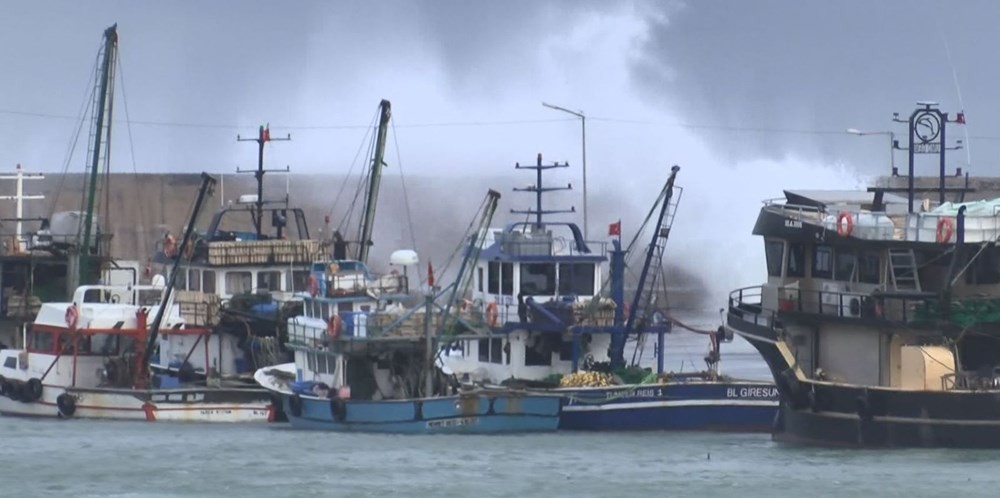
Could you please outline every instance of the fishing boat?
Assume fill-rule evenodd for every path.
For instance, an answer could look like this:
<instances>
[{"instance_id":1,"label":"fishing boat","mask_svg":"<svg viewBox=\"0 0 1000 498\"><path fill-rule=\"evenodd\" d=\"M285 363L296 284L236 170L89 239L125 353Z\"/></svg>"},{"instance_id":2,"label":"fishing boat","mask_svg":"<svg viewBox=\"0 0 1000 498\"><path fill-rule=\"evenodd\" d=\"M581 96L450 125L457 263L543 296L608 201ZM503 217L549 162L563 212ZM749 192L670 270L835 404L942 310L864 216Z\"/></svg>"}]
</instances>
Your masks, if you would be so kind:
<instances>
[{"instance_id":1,"label":"fishing boat","mask_svg":"<svg viewBox=\"0 0 1000 498\"><path fill-rule=\"evenodd\" d=\"M289 346L294 352L295 362L261 369L254 375L259 384L281 396L284 410L293 428L339 431L437 434L441 433L502 433L549 431L557 429L562 400L559 396L501 387L462 385L449 379L434 363L441 329L448 322L449 308L435 303L470 274L465 263L453 285L436 291L431 277L423 305L406 308L407 268L419 263L412 249L393 252L390 264L403 268L402 280L374 278L359 260L342 260L317 267L304 306L304 315L289 321ZM490 191L482 216L491 218L500 194ZM469 245L481 244L482 237L472 237Z\"/></svg>"},{"instance_id":2,"label":"fishing boat","mask_svg":"<svg viewBox=\"0 0 1000 498\"><path fill-rule=\"evenodd\" d=\"M227 385L209 371L202 382L186 378L182 370L178 375L152 374L150 368L161 330L163 335L196 337L186 356L201 352L208 361L210 328L188 326L172 299L175 276L161 286L79 286L71 302L43 303L34 322L24 330L24 348L0 350L0 414L27 416L215 422L267 422L274 419L275 413L270 394L264 389ZM196 219L215 180L203 174L203 182L191 216ZM181 247L190 244L191 232L187 229Z\"/></svg>"},{"instance_id":3,"label":"fishing boat","mask_svg":"<svg viewBox=\"0 0 1000 498\"><path fill-rule=\"evenodd\" d=\"M525 190L535 194L535 209L511 212L525 214L529 219L487 232L489 239L478 260L470 298L462 302L459 312L465 320L485 328L485 335L448 340L438 362L461 381L527 387L532 391L565 397L559 429L584 430L652 430L671 429L747 431L769 431L778 405L778 395L773 383L735 380L718 374L719 344L732 338L718 331L706 331L710 345L706 371L679 373L664 370L665 335L671 332L672 321L663 305L661 262L682 189L674 184L679 168L674 166L644 226L650 221L651 240L645 249L636 292L627 302L625 296L625 258L639 246L637 237L628 248L622 248L620 221L610 227L609 233L617 237L610 243L584 240L582 231L575 223L547 221L545 215L570 212L543 209L543 193L572 188L543 185L543 172L566 164L543 164L541 154L534 165L516 165L517 169L534 170L537 183ZM646 339L656 340L656 370L639 364ZM626 361L626 346L631 342L635 347L631 362ZM610 278L606 285L602 276L604 264L610 264Z\"/></svg>"},{"instance_id":4,"label":"fishing boat","mask_svg":"<svg viewBox=\"0 0 1000 498\"><path fill-rule=\"evenodd\" d=\"M909 171L886 182L863 191L785 191L784 199L765 203L752 232L763 237L768 277L764 285L736 290L729 297L728 327L752 343L767 363L782 396L774 437L783 442L856 447L1000 447L1000 324L996 241L1000 235L999 199L965 200L969 179L945 177L946 127L965 122L961 114L950 116L932 103L920 103L905 122L909 124ZM940 172L938 179L914 176L915 162L923 154L931 154Z\"/></svg>"},{"instance_id":5,"label":"fishing boat","mask_svg":"<svg viewBox=\"0 0 1000 498\"><path fill-rule=\"evenodd\" d=\"M288 320L302 314L303 297L310 289L312 267L326 268L337 261L345 261L350 250L357 248L357 268L346 262L337 280L345 286L353 285L347 275L372 274L364 264L370 250L385 147L391 112L390 101L381 100L378 110L379 119L374 135L376 140L365 191L366 210L356 241L346 240L339 230L326 230L327 236L322 238L310 231L305 210L292 204L286 189L284 197L265 195L264 178L267 173L288 173L289 169L274 170L264 167L264 149L271 142L290 140L290 136L273 137L268 126L260 126L256 138L236 138L257 144L257 167L240 173L254 173L257 193L242 195L215 213L207 226L196 234L194 243L182 252L175 236L167 232L159 242L151 263L166 270L176 261L182 261L177 278L177 301L181 303L183 316L192 324L214 328L216 333L209 338L213 352L207 365L199 358L186 358L191 338L171 336L160 339L160 362L153 366L162 371L190 370L202 375L210 367L223 376L253 384L253 373L260 368L290 361L291 353L286 348Z\"/></svg>"}]
</instances>

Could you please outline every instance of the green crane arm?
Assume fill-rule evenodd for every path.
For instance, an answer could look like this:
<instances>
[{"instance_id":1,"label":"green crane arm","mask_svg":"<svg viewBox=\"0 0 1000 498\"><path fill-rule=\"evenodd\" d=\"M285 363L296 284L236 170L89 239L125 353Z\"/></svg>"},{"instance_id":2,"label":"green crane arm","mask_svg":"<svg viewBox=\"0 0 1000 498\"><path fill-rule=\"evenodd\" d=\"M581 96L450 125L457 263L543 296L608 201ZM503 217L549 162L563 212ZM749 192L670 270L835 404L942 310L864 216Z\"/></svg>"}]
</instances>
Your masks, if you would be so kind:
<instances>
[{"instance_id":1,"label":"green crane arm","mask_svg":"<svg viewBox=\"0 0 1000 498\"><path fill-rule=\"evenodd\" d=\"M373 229L382 173L382 169L384 165L384 155L388 128L391 117L391 103L387 100L381 100L380 105L380 115L369 181L369 189L366 196L366 205L361 230L361 236L359 240L358 261L366 264L372 242Z\"/></svg>"}]
</instances>

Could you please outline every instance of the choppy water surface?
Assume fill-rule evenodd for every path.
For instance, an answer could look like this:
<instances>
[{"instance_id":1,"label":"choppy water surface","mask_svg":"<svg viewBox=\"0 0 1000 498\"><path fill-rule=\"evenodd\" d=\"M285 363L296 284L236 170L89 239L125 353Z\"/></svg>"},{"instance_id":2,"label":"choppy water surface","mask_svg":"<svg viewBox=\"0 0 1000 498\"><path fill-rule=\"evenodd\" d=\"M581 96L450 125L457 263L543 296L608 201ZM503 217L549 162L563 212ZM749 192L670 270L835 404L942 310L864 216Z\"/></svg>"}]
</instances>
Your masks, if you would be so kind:
<instances>
[{"instance_id":1,"label":"choppy water surface","mask_svg":"<svg viewBox=\"0 0 1000 498\"><path fill-rule=\"evenodd\" d=\"M773 443L768 435L692 433L558 433L524 436L397 436L301 432L278 426L177 425L96 421L55 421L0 418L3 440L0 450L0 487L3 496L407 496L419 497L580 496L621 497L646 496L921 496L945 493L962 496L998 496L1000 451L911 450L867 451L794 447ZM706 341L702 336L676 334L668 342L667 368L689 370L702 367ZM739 341L723 346L724 371L735 376L767 378L766 370L748 344ZM644 360L651 361L651 343Z\"/></svg>"}]
</instances>

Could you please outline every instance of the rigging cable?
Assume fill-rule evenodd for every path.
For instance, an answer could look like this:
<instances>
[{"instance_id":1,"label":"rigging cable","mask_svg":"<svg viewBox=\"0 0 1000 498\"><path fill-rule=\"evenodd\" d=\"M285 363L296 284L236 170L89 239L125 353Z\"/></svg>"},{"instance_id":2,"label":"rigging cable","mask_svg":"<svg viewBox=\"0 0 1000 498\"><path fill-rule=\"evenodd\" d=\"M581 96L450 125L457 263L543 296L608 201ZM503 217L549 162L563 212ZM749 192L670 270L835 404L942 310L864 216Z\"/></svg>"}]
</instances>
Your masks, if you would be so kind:
<instances>
[{"instance_id":1,"label":"rigging cable","mask_svg":"<svg viewBox=\"0 0 1000 498\"><path fill-rule=\"evenodd\" d=\"M395 120L390 120L390 125L392 129L393 140L396 151L397 159L397 168L399 172L404 204L410 236L412 248L415 252L417 249L417 244L410 206L408 196L405 179L402 168L401 152L398 143L398 136L395 125ZM424 277L422 270L422 265L417 265L418 280L424 284Z\"/></svg>"}]
</instances>

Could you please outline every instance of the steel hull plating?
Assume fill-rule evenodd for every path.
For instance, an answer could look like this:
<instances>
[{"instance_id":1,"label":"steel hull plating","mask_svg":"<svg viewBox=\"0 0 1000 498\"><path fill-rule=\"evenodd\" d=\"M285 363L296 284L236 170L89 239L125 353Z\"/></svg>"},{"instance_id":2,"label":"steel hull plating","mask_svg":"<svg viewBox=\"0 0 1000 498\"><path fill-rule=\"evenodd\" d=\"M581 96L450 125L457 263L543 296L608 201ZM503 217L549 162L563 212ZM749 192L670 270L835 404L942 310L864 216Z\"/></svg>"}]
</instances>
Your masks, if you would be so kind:
<instances>
[{"instance_id":1,"label":"steel hull plating","mask_svg":"<svg viewBox=\"0 0 1000 498\"><path fill-rule=\"evenodd\" d=\"M705 382L657 384L576 389L559 389L551 391L567 397L559 425L559 429L591 431L614 430L709 430L743 432L764 432L770 430L778 408L778 393L773 384L750 382Z\"/></svg>"},{"instance_id":2,"label":"steel hull plating","mask_svg":"<svg viewBox=\"0 0 1000 498\"><path fill-rule=\"evenodd\" d=\"M729 326L749 341L762 355L774 378L781 396L781 407L774 425L774 439L783 442L829 446L874 447L1000 448L1000 392L995 390L977 391L923 391L843 384L802 379L795 375L783 345L771 327L744 319L740 313L729 312Z\"/></svg>"},{"instance_id":3,"label":"steel hull plating","mask_svg":"<svg viewBox=\"0 0 1000 498\"><path fill-rule=\"evenodd\" d=\"M293 428L331 431L430 434L485 434L553 431L557 429L562 401L559 397L540 395L479 394L415 400L364 401L348 400L338 407L336 402L322 398L282 394L282 404Z\"/></svg>"},{"instance_id":4,"label":"steel hull plating","mask_svg":"<svg viewBox=\"0 0 1000 498\"><path fill-rule=\"evenodd\" d=\"M164 390L96 389L65 388L58 386L44 386L41 398L31 402L20 401L4 396L0 397L0 414L11 416L158 421L185 422L263 423L272 421L276 413L269 393L262 389L195 388ZM72 410L67 410L65 403L60 407L59 398L64 393L74 400Z\"/></svg>"}]
</instances>

